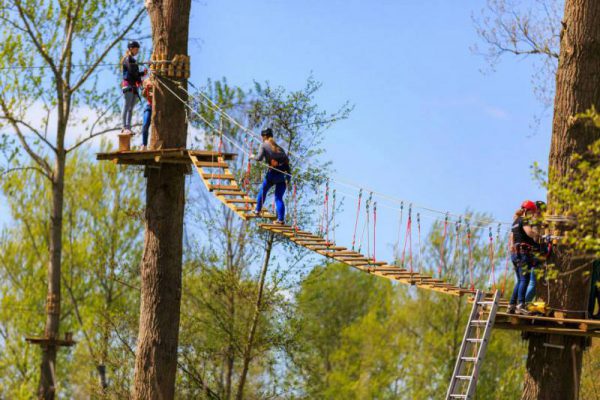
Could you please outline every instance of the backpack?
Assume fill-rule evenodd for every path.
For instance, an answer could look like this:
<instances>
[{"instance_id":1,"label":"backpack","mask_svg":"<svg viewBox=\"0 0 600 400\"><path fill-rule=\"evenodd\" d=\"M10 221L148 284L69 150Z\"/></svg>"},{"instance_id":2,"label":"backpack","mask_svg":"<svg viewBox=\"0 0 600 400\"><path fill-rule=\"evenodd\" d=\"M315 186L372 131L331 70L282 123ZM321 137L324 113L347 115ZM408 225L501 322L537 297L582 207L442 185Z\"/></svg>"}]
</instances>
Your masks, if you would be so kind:
<instances>
[{"instance_id":1,"label":"backpack","mask_svg":"<svg viewBox=\"0 0 600 400\"><path fill-rule=\"evenodd\" d=\"M270 162L270 166L281 170L285 170L289 165L289 159L285 152L281 151L279 152L274 152L271 157Z\"/></svg>"}]
</instances>

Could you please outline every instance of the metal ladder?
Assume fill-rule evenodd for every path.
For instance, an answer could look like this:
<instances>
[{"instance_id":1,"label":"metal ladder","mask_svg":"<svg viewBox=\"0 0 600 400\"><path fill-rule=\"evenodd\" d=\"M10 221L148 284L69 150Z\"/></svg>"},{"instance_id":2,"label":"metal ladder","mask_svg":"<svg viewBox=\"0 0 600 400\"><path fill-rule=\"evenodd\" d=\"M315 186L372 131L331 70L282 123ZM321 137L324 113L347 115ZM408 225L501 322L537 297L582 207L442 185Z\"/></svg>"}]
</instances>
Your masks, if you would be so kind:
<instances>
[{"instance_id":1,"label":"metal ladder","mask_svg":"<svg viewBox=\"0 0 600 400\"><path fill-rule=\"evenodd\" d=\"M499 294L497 290L494 294L492 301L485 301L485 293L479 290L477 290L461 346L447 393L446 400L459 399L473 400L480 368L482 362L487 348L499 303Z\"/></svg>"}]
</instances>

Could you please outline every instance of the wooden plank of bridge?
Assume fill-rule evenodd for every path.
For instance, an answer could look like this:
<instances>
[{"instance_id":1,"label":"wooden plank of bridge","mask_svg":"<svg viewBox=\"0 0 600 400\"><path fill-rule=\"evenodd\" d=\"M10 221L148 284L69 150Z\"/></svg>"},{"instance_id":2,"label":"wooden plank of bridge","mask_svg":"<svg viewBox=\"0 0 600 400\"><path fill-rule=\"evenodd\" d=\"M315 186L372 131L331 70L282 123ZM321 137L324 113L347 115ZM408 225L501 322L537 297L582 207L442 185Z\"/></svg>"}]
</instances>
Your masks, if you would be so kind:
<instances>
[{"instance_id":1,"label":"wooden plank of bridge","mask_svg":"<svg viewBox=\"0 0 600 400\"><path fill-rule=\"evenodd\" d=\"M224 185L216 184L218 185L209 184L208 183L207 188L210 192L214 191L223 190L233 190L237 189L241 191L237 185Z\"/></svg>"},{"instance_id":2,"label":"wooden plank of bridge","mask_svg":"<svg viewBox=\"0 0 600 400\"><path fill-rule=\"evenodd\" d=\"M244 196L247 194L240 189L238 190L224 190L214 191L214 195L219 196Z\"/></svg>"}]
</instances>

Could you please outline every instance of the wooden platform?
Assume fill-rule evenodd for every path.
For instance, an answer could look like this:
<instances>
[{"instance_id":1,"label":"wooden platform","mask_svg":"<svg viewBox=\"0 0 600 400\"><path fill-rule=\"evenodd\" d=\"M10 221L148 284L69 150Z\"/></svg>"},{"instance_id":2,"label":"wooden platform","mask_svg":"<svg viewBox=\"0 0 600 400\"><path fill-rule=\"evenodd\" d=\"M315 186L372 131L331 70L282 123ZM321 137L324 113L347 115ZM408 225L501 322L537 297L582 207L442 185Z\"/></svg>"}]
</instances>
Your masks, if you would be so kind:
<instances>
[{"instance_id":1,"label":"wooden platform","mask_svg":"<svg viewBox=\"0 0 600 400\"><path fill-rule=\"evenodd\" d=\"M224 160L233 160L237 155L233 153L221 153L212 151L181 149L160 149L162 150L129 151L102 153L97 153L97 160L110 161L117 164L132 165L159 165L164 163L173 164L183 164L188 165L192 164L192 156L199 162L204 163L209 163L216 162L218 157Z\"/></svg>"},{"instance_id":2,"label":"wooden platform","mask_svg":"<svg viewBox=\"0 0 600 400\"><path fill-rule=\"evenodd\" d=\"M65 339L52 339L41 337L26 337L25 340L29 343L44 346L72 347L77 343L69 336L65 335Z\"/></svg>"},{"instance_id":3,"label":"wooden platform","mask_svg":"<svg viewBox=\"0 0 600 400\"><path fill-rule=\"evenodd\" d=\"M502 329L520 330L526 332L555 334L566 335L596 337L600 337L600 320L561 318L538 315L528 315L510 314L503 312L499 312L496 316L495 328Z\"/></svg>"}]
</instances>

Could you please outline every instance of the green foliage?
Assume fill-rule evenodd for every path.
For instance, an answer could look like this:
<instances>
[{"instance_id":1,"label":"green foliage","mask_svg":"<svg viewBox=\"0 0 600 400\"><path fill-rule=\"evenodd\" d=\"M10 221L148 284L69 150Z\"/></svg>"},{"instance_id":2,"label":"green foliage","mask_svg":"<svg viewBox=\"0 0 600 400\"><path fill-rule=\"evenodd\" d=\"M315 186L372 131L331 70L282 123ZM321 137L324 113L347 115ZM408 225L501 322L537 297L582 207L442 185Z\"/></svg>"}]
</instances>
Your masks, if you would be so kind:
<instances>
[{"instance_id":1,"label":"green foliage","mask_svg":"<svg viewBox=\"0 0 600 400\"><path fill-rule=\"evenodd\" d=\"M464 331L467 315L470 309L464 298L450 298L446 295L412 288L365 274L340 265L333 264L315 269L303 282L296 296L297 309L288 324L294 336L286 351L291 363L286 381L295 397L303 398L350 399L440 398L447 388ZM478 397L488 399L518 398L524 372L524 345L517 333L494 331L478 385ZM489 274L488 248L480 228L474 231L473 259L475 279L479 287L486 282ZM462 254L468 252L464 240L459 240L458 252L453 248L454 238L447 238L448 265L443 267L447 275L460 277L469 266L462 261ZM436 225L429 236L429 246L424 249L425 265L438 265L440 254L441 226ZM480 220L486 216L468 214L471 218ZM453 268L454 253L459 264Z\"/></svg>"},{"instance_id":2,"label":"green foliage","mask_svg":"<svg viewBox=\"0 0 600 400\"><path fill-rule=\"evenodd\" d=\"M137 216L141 207L141 178L135 174L123 174L112 164L89 161L87 153L75 153L67 165L67 179L73 184L66 188L62 284L63 290L61 332L73 331L78 344L70 350L63 350L58 354L61 368L57 370L61 393L68 397L79 398L101 393L96 367L101 364L106 365L110 384L108 394L116 398L127 397L129 379L133 365L133 358L127 347L133 345L137 327L138 292L125 285L136 286L138 281L137 263L141 254L141 227ZM4 250L0 256L0 348L0 397L29 399L37 386L39 370L38 361L39 347L24 344L24 336L41 336L44 332L48 235L47 215L50 195L43 176L33 171L25 170L5 175L1 183L2 192L7 198L12 220L11 225L1 232L0 247Z\"/></svg>"},{"instance_id":3,"label":"green foliage","mask_svg":"<svg viewBox=\"0 0 600 400\"><path fill-rule=\"evenodd\" d=\"M577 228L569 233L566 241L574 251L589 255L592 258L600 256L600 139L591 145L586 153L573 155L568 172L561 176L550 170L547 180L544 171L534 164L534 175L541 184L548 189L548 194L554 204L560 204L561 209L549 210L555 214L571 215L577 218ZM597 127L600 131L600 115L593 106L591 109L584 113L579 114L573 119L579 123L585 123Z\"/></svg>"}]
</instances>

